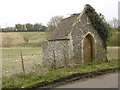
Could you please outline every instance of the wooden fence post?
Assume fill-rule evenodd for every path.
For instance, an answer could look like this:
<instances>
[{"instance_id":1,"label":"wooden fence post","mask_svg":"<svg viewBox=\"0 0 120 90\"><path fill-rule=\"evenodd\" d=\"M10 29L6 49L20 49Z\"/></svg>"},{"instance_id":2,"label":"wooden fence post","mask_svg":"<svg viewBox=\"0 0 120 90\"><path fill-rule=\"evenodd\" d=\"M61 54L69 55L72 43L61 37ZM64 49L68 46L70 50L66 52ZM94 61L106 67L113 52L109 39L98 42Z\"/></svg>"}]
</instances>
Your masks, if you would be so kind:
<instances>
[{"instance_id":1,"label":"wooden fence post","mask_svg":"<svg viewBox=\"0 0 120 90\"><path fill-rule=\"evenodd\" d=\"M51 68L56 69L56 62L55 55L55 51L53 49L53 60L54 58L53 63L53 67Z\"/></svg>"},{"instance_id":2,"label":"wooden fence post","mask_svg":"<svg viewBox=\"0 0 120 90\"><path fill-rule=\"evenodd\" d=\"M20 53L21 57L21 60L22 68L24 75L25 73L24 62L23 56L21 51Z\"/></svg>"},{"instance_id":3,"label":"wooden fence post","mask_svg":"<svg viewBox=\"0 0 120 90\"><path fill-rule=\"evenodd\" d=\"M64 48L63 51L64 59L65 67L68 67L68 64L66 54L66 50Z\"/></svg>"}]
</instances>

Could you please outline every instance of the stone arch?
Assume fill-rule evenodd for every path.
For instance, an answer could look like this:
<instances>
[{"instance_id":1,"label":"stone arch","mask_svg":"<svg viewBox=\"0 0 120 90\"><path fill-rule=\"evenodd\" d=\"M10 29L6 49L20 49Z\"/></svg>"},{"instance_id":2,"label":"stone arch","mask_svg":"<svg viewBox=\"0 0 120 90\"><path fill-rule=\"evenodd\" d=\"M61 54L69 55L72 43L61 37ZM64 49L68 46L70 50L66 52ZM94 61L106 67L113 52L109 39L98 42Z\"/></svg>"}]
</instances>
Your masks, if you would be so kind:
<instances>
[{"instance_id":1,"label":"stone arch","mask_svg":"<svg viewBox=\"0 0 120 90\"><path fill-rule=\"evenodd\" d=\"M83 61L84 62L86 62L93 61L95 57L95 40L92 34L90 33L89 33L85 35L83 39L82 46L82 51L83 55L82 53Z\"/></svg>"}]
</instances>

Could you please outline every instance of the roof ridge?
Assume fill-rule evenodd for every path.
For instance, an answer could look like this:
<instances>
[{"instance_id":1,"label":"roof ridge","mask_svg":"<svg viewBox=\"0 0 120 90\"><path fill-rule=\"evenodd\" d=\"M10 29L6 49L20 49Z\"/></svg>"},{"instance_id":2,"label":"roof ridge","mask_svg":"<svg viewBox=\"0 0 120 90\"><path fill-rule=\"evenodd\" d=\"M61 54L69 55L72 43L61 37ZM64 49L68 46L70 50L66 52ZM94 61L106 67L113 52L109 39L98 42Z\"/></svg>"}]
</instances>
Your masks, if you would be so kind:
<instances>
[{"instance_id":1,"label":"roof ridge","mask_svg":"<svg viewBox=\"0 0 120 90\"><path fill-rule=\"evenodd\" d=\"M62 19L61 21L74 17L77 15L80 15L82 13L75 13L70 16Z\"/></svg>"}]
</instances>

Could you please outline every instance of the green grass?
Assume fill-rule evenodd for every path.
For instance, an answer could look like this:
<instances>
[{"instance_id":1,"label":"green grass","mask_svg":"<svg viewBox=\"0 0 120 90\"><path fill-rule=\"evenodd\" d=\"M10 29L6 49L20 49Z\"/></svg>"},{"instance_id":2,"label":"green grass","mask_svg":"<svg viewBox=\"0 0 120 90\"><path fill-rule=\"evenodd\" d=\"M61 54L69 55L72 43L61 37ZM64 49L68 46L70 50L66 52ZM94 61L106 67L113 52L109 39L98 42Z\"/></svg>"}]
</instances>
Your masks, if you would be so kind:
<instances>
[{"instance_id":1,"label":"green grass","mask_svg":"<svg viewBox=\"0 0 120 90\"><path fill-rule=\"evenodd\" d=\"M115 32L114 30L112 33L111 31L111 36L109 37L108 46L120 46L120 39L119 41L120 32L115 31L117 32Z\"/></svg>"},{"instance_id":2,"label":"green grass","mask_svg":"<svg viewBox=\"0 0 120 90\"><path fill-rule=\"evenodd\" d=\"M10 76L10 75L22 72L22 68L21 61L20 52L22 52L24 60L25 70L27 72L29 72L33 70L33 67L37 65L37 64L41 64L42 62L42 49L40 48L10 48L8 49L2 49L2 72L3 76Z\"/></svg>"},{"instance_id":3,"label":"green grass","mask_svg":"<svg viewBox=\"0 0 120 90\"><path fill-rule=\"evenodd\" d=\"M109 62L98 62L94 63L96 62L92 63L91 62L89 63L90 62L83 64L85 65L80 65L79 67L75 68L60 68L53 71L50 71L46 73L40 74L32 73L32 72L28 74L25 74L25 75L21 73L8 78L3 78L3 88L24 88L33 86L39 84L37 83L46 82L52 82L52 81L60 78L63 77L74 74L75 73L85 73L97 71L102 70L116 68L118 67L118 60L112 60Z\"/></svg>"}]
</instances>

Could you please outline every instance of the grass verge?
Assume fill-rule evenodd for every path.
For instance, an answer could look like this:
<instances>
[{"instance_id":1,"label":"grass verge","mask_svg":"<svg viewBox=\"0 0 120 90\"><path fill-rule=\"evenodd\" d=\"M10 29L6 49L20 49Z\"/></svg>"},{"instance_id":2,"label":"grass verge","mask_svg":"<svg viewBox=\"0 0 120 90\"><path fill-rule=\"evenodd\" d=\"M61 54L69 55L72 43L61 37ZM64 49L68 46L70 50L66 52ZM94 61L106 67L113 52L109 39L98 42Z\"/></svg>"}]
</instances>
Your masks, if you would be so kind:
<instances>
[{"instance_id":1,"label":"grass verge","mask_svg":"<svg viewBox=\"0 0 120 90\"><path fill-rule=\"evenodd\" d=\"M35 73L31 72L32 73L26 74L20 73L12 76L10 77L3 77L3 81L2 83L3 89L10 88L28 88L37 86L41 83L49 82L53 82L55 80L71 75L77 73L87 73L94 72L107 69L111 69L118 68L118 60L110 60L109 62L103 61L105 62L101 61L103 62L89 62L79 66L76 68L59 68L55 70L51 71L49 71L45 73L44 72L40 74L39 73Z\"/></svg>"}]
</instances>

